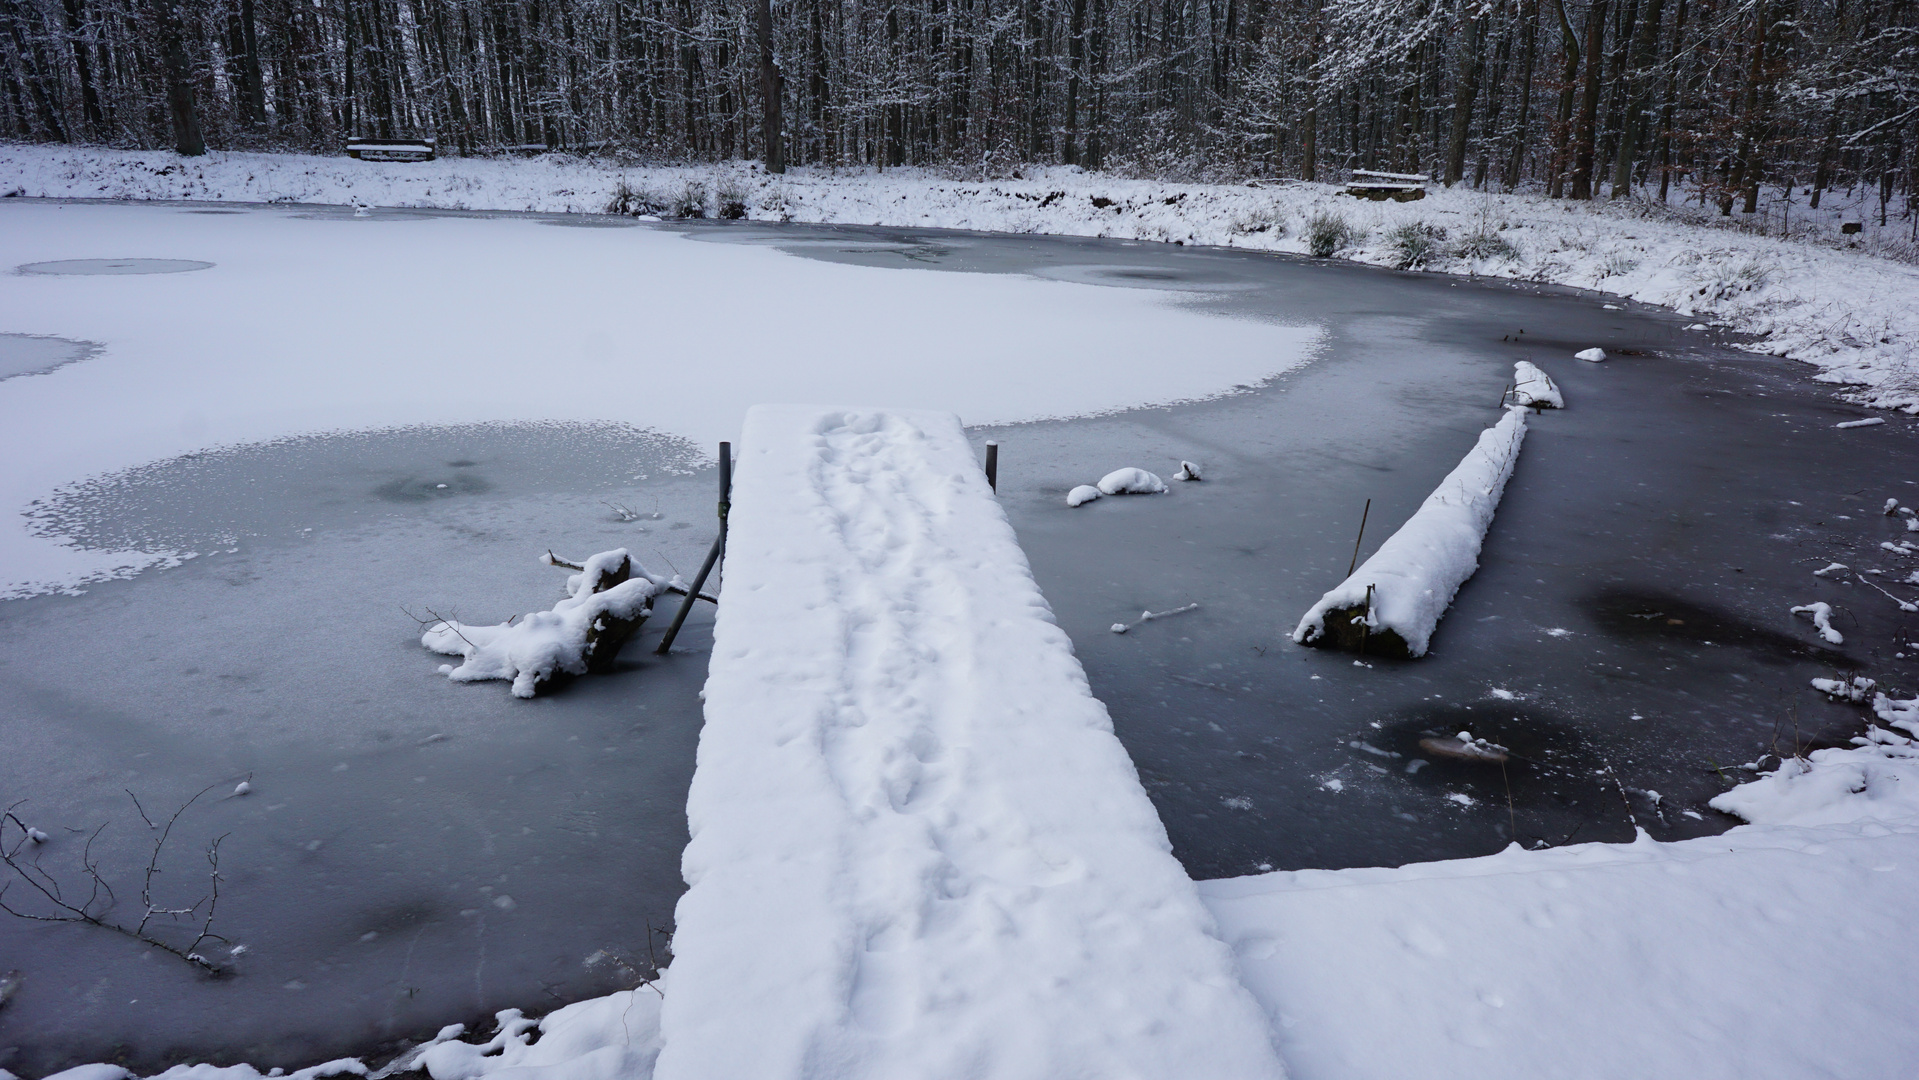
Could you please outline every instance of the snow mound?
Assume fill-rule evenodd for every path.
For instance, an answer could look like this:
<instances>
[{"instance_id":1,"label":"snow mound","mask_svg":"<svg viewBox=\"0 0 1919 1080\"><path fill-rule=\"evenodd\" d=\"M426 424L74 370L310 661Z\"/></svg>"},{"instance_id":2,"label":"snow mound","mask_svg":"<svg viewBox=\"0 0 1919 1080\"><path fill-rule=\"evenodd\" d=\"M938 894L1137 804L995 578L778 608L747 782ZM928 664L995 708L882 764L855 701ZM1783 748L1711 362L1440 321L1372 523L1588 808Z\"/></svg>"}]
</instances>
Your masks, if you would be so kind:
<instances>
[{"instance_id":1,"label":"snow mound","mask_svg":"<svg viewBox=\"0 0 1919 1080\"><path fill-rule=\"evenodd\" d=\"M1836 423L1835 427L1841 429L1850 429L1884 425L1887 421L1882 417L1873 417L1853 421Z\"/></svg>"},{"instance_id":2,"label":"snow mound","mask_svg":"<svg viewBox=\"0 0 1919 1080\"><path fill-rule=\"evenodd\" d=\"M529 699L543 686L566 675L580 675L609 665L621 645L651 613L651 600L668 586L668 579L649 574L632 561L624 548L593 555L567 583L568 596L548 611L530 613L514 621L482 627L445 619L429 625L421 639L422 646L439 653L463 657L461 666L444 665L442 671L455 681L512 680L512 694Z\"/></svg>"},{"instance_id":3,"label":"snow mound","mask_svg":"<svg viewBox=\"0 0 1919 1080\"><path fill-rule=\"evenodd\" d=\"M1431 636L1460 586L1475 572L1483 538L1513 470L1525 433L1525 409L1509 408L1499 423L1483 431L1474 447L1403 526L1342 583L1324 595L1300 620L1292 640L1307 645L1359 648L1363 639L1367 651L1383 656L1420 657L1428 651Z\"/></svg>"},{"instance_id":4,"label":"snow mound","mask_svg":"<svg viewBox=\"0 0 1919 1080\"><path fill-rule=\"evenodd\" d=\"M1174 480L1192 482L1202 481L1203 477L1200 466L1193 462L1182 460L1180 464L1180 469L1174 474Z\"/></svg>"},{"instance_id":5,"label":"snow mound","mask_svg":"<svg viewBox=\"0 0 1919 1080\"><path fill-rule=\"evenodd\" d=\"M687 802L690 829L656 1073L659 1080L968 1077L1002 1080L1198 1076L1221 1079L1282 1076L1265 1017L1242 985L1130 761L1038 587L956 417L944 413L827 411L797 406L756 406L745 419L730 515L728 576L717 617L698 762Z\"/></svg>"},{"instance_id":6,"label":"snow mound","mask_svg":"<svg viewBox=\"0 0 1919 1080\"><path fill-rule=\"evenodd\" d=\"M1608 354L1602 349L1596 347L1580 351L1574 354L1576 359L1592 362L1601 362L1608 359Z\"/></svg>"},{"instance_id":7,"label":"snow mound","mask_svg":"<svg viewBox=\"0 0 1919 1080\"><path fill-rule=\"evenodd\" d=\"M1168 489L1164 481L1156 474L1137 468L1122 468L1109 473L1098 482L1097 487L1103 493L1108 495L1131 494L1150 494L1165 493Z\"/></svg>"},{"instance_id":8,"label":"snow mound","mask_svg":"<svg viewBox=\"0 0 1919 1080\"><path fill-rule=\"evenodd\" d=\"M1565 404L1561 391L1553 380L1542 370L1530 362L1522 360L1515 363L1515 386L1510 400L1514 404L1542 408L1564 408Z\"/></svg>"},{"instance_id":9,"label":"snow mound","mask_svg":"<svg viewBox=\"0 0 1919 1080\"><path fill-rule=\"evenodd\" d=\"M452 1025L431 1042L415 1049L384 1071L390 1073L423 1068L433 1080L476 1080L499 1073L514 1080L639 1080L651 1076L660 1047L659 1020L663 992L646 986L558 1008L539 1021L527 1020L517 1008L497 1013L498 1030L490 1040L477 1044L452 1040L462 1032L462 1025Z\"/></svg>"},{"instance_id":10,"label":"snow mound","mask_svg":"<svg viewBox=\"0 0 1919 1080\"><path fill-rule=\"evenodd\" d=\"M1712 799L1709 805L1755 824L1819 825L1869 820L1904 821L1919 819L1919 741L1879 726L1869 726L1866 735L1853 738L1854 747L1818 749L1805 756L1788 757L1772 772Z\"/></svg>"},{"instance_id":11,"label":"snow mound","mask_svg":"<svg viewBox=\"0 0 1919 1080\"><path fill-rule=\"evenodd\" d=\"M1096 487L1092 485L1078 485L1069 491L1067 498L1067 504L1071 507L1076 507L1098 499L1102 496L1102 492Z\"/></svg>"}]
</instances>

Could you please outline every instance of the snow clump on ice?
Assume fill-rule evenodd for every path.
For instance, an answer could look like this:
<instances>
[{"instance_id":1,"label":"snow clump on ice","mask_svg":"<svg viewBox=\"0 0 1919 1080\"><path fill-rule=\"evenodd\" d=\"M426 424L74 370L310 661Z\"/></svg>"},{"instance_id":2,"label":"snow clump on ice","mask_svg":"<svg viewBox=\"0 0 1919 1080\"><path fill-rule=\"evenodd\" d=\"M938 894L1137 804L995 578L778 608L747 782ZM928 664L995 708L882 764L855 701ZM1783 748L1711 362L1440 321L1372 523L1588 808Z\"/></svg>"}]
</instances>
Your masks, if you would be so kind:
<instances>
[{"instance_id":1,"label":"snow clump on ice","mask_svg":"<svg viewBox=\"0 0 1919 1080\"><path fill-rule=\"evenodd\" d=\"M1595 347L1575 353L1575 358L1591 362L1600 362L1608 359L1608 355L1603 349Z\"/></svg>"},{"instance_id":2,"label":"snow clump on ice","mask_svg":"<svg viewBox=\"0 0 1919 1080\"><path fill-rule=\"evenodd\" d=\"M1164 481L1157 475L1142 469L1129 467L1112 471L1102 478L1097 485L1101 492L1108 495L1129 494L1151 494L1164 493L1168 490Z\"/></svg>"},{"instance_id":3,"label":"snow clump on ice","mask_svg":"<svg viewBox=\"0 0 1919 1080\"><path fill-rule=\"evenodd\" d=\"M1564 408L1565 404L1562 393L1550 376L1529 361L1522 360L1515 363L1515 384L1511 399L1513 404L1543 408Z\"/></svg>"},{"instance_id":4,"label":"snow clump on ice","mask_svg":"<svg viewBox=\"0 0 1919 1080\"><path fill-rule=\"evenodd\" d=\"M1822 749L1784 759L1775 771L1712 799L1709 805L1755 824L1823 825L1868 820L1909 820L1919 815L1919 738L1919 699L1897 700L1877 693L1872 706L1876 717L1888 727L1869 725L1865 735L1853 738L1853 746Z\"/></svg>"},{"instance_id":5,"label":"snow clump on ice","mask_svg":"<svg viewBox=\"0 0 1919 1080\"><path fill-rule=\"evenodd\" d=\"M568 596L548 611L530 613L517 620L489 626L474 626L450 620L435 621L420 638L423 646L441 654L462 656L460 666L444 665L442 671L455 681L511 680L514 696L532 698L540 685L561 674L582 675L588 670L592 642L607 626L607 620L634 621L650 614L652 598L668 587L668 579L645 572L622 548L598 554L587 560L581 573L568 577ZM630 577L602 590L601 580L630 568Z\"/></svg>"},{"instance_id":6,"label":"snow clump on ice","mask_svg":"<svg viewBox=\"0 0 1919 1080\"><path fill-rule=\"evenodd\" d=\"M1830 621L1832 612L1831 606L1824 602L1815 602L1811 604L1791 607L1791 613L1809 615L1822 638L1830 644L1844 644L1843 635L1832 626Z\"/></svg>"},{"instance_id":7,"label":"snow clump on ice","mask_svg":"<svg viewBox=\"0 0 1919 1080\"><path fill-rule=\"evenodd\" d=\"M1174 475L1174 480L1185 481L1203 481L1200 466L1193 462L1182 460L1180 464L1180 468Z\"/></svg>"},{"instance_id":8,"label":"snow clump on ice","mask_svg":"<svg viewBox=\"0 0 1919 1080\"><path fill-rule=\"evenodd\" d=\"M1070 507L1076 507L1103 497L1100 489L1092 485L1083 485L1072 488L1067 495L1067 502Z\"/></svg>"}]
</instances>

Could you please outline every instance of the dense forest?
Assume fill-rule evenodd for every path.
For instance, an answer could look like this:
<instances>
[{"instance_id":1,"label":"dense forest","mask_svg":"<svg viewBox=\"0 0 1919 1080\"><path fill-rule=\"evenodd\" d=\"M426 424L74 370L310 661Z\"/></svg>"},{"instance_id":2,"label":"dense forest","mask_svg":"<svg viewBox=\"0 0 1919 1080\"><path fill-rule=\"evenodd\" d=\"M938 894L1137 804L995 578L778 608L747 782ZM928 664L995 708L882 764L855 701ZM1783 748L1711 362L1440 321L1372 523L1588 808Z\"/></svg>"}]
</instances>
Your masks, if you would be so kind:
<instances>
[{"instance_id":1,"label":"dense forest","mask_svg":"<svg viewBox=\"0 0 1919 1080\"><path fill-rule=\"evenodd\" d=\"M1752 211L1763 189L1862 187L1897 212L1919 196L1919 0L814 0L0 0L0 136L140 147L337 150L346 136L437 137L445 153L559 150L618 153L658 162L759 157L777 170L785 164L925 166L988 174L1031 161L1169 176L1333 178L1350 167L1430 173L1443 182L1508 189L1527 184L1573 200L1632 193L1714 200L1722 212Z\"/></svg>"}]
</instances>

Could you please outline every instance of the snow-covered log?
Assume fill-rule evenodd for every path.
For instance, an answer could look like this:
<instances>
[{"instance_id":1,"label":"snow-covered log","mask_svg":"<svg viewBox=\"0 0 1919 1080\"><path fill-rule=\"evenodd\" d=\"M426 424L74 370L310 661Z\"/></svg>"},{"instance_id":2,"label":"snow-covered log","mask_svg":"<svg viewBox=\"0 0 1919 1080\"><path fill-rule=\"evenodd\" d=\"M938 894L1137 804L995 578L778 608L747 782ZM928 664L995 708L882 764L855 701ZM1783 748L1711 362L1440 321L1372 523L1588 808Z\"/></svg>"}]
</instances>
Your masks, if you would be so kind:
<instances>
[{"instance_id":1,"label":"snow-covered log","mask_svg":"<svg viewBox=\"0 0 1919 1080\"><path fill-rule=\"evenodd\" d=\"M596 554L583 564L582 572L568 577L568 596L549 609L496 625L476 626L445 619L431 624L420 639L423 646L437 652L464 658L460 666L443 665L441 671L456 681L511 680L513 695L528 699L549 683L565 677L607 670L622 646L650 616L652 598L669 588L669 580L649 573L632 561L624 548ZM556 564L549 554L542 562Z\"/></svg>"},{"instance_id":2,"label":"snow-covered log","mask_svg":"<svg viewBox=\"0 0 1919 1080\"><path fill-rule=\"evenodd\" d=\"M1512 404L1540 408L1564 408L1565 404L1562 393L1550 376L1531 362L1522 360L1515 363L1515 385L1510 398Z\"/></svg>"},{"instance_id":3,"label":"snow-covered log","mask_svg":"<svg viewBox=\"0 0 1919 1080\"><path fill-rule=\"evenodd\" d=\"M1406 658L1423 656L1428 650L1432 633L1461 585L1475 572L1483 538L1514 467L1525 432L1525 409L1511 407L1497 424L1482 433L1476 445L1425 501L1414 515L1347 579L1326 594L1303 616L1293 634L1294 641L1311 646L1363 649L1370 655Z\"/></svg>"}]
</instances>

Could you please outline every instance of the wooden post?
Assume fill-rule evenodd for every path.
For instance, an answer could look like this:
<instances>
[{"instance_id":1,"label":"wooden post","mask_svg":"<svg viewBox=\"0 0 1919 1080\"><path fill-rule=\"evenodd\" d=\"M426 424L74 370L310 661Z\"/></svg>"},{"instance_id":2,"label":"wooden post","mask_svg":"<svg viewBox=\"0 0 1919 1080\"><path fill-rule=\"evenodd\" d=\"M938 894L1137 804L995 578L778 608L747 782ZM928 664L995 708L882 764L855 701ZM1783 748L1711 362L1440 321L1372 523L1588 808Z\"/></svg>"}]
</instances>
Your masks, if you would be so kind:
<instances>
[{"instance_id":1,"label":"wooden post","mask_svg":"<svg viewBox=\"0 0 1919 1080\"><path fill-rule=\"evenodd\" d=\"M709 575L722 556L726 542L732 474L731 446L729 442L721 442L719 446L719 498L718 507L719 531L682 604L656 650L656 655L666 655L670 649Z\"/></svg>"},{"instance_id":2,"label":"wooden post","mask_svg":"<svg viewBox=\"0 0 1919 1080\"><path fill-rule=\"evenodd\" d=\"M996 492L997 488L998 455L999 447L997 441L987 441L986 446L985 473L990 488Z\"/></svg>"},{"instance_id":3,"label":"wooden post","mask_svg":"<svg viewBox=\"0 0 1919 1080\"><path fill-rule=\"evenodd\" d=\"M1349 578L1356 569L1358 555L1363 539L1363 534L1370 508L1370 498L1366 500L1351 562L1349 566Z\"/></svg>"}]
</instances>

